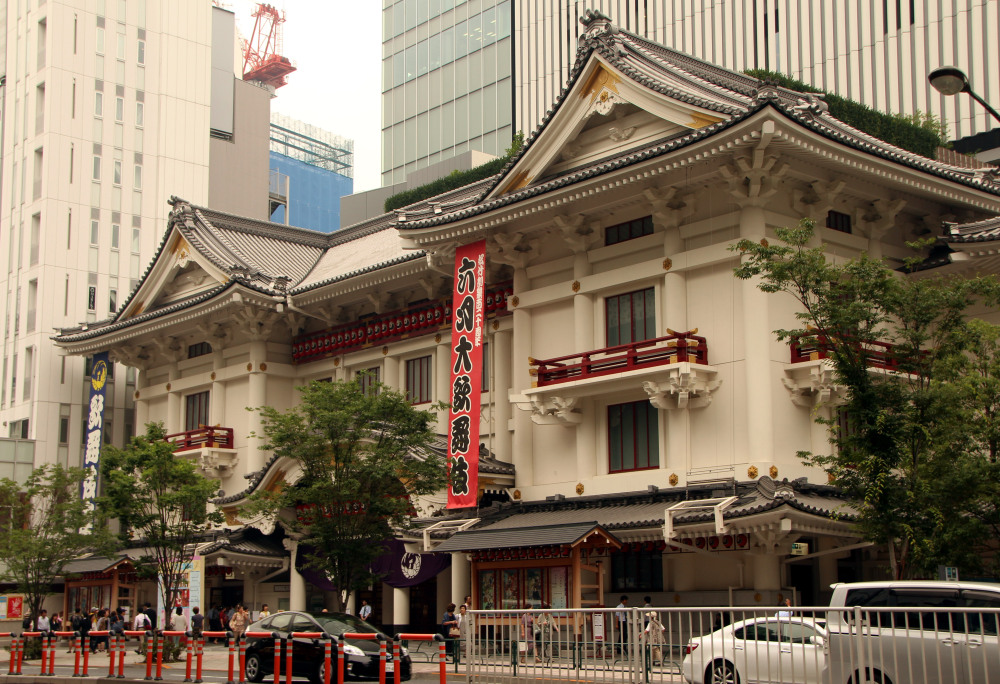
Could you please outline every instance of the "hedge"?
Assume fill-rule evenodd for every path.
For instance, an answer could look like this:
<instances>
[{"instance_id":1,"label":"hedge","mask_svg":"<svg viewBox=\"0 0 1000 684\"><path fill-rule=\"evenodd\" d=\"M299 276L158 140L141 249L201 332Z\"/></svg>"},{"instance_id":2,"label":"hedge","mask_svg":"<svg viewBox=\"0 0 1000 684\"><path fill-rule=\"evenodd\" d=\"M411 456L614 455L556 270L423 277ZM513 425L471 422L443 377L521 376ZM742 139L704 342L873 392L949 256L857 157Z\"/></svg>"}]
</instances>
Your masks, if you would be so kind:
<instances>
[{"instance_id":1,"label":"hedge","mask_svg":"<svg viewBox=\"0 0 1000 684\"><path fill-rule=\"evenodd\" d=\"M936 157L937 148L941 145L940 136L934 132L908 122L902 117L877 111L863 104L826 92L782 74L763 70L747 70L746 74L759 79L772 82L782 87L801 92L822 93L831 115L849 125L890 144L931 159Z\"/></svg>"}]
</instances>

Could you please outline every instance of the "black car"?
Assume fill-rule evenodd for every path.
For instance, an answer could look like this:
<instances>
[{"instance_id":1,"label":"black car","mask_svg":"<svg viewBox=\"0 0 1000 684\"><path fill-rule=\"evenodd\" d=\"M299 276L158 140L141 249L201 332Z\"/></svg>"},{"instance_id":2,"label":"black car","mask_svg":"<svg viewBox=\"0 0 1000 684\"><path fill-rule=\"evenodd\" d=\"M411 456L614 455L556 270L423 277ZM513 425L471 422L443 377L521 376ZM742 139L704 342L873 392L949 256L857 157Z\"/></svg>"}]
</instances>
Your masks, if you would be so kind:
<instances>
[{"instance_id":1,"label":"black car","mask_svg":"<svg viewBox=\"0 0 1000 684\"><path fill-rule=\"evenodd\" d=\"M299 611L283 611L253 623L247 628L247 632L275 632L286 639L291 632L324 632L336 636L346 633L378 633L375 627L349 614ZM345 677L363 679L379 679L379 642L375 641L350 639L345 643ZM293 643L293 676L308 678L316 683L323 680L324 644L320 639L294 638ZM247 637L246 658L246 678L252 682L261 682L267 674L273 676L275 642L273 638ZM411 659L403 648L400 659L400 676L403 681L411 677ZM392 642L387 645L387 680L394 665L392 661ZM336 682L336 667L337 651L334 645L332 656L333 671L331 679ZM286 651L281 651L282 676L284 674Z\"/></svg>"}]
</instances>

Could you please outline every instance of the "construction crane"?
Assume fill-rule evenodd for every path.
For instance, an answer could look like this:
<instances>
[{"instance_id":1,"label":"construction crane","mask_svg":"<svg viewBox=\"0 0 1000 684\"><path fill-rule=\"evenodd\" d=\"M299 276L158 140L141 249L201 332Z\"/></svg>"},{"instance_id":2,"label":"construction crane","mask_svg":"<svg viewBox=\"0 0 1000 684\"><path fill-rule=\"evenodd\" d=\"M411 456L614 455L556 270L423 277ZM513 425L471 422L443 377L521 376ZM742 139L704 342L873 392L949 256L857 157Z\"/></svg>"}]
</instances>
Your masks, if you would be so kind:
<instances>
[{"instance_id":1,"label":"construction crane","mask_svg":"<svg viewBox=\"0 0 1000 684\"><path fill-rule=\"evenodd\" d=\"M285 21L284 13L269 4L258 3L252 15L255 20L251 35L244 48L243 80L248 81L258 81L269 87L276 89L286 84L286 76L297 69L289 59L282 55L282 31L281 26Z\"/></svg>"}]
</instances>

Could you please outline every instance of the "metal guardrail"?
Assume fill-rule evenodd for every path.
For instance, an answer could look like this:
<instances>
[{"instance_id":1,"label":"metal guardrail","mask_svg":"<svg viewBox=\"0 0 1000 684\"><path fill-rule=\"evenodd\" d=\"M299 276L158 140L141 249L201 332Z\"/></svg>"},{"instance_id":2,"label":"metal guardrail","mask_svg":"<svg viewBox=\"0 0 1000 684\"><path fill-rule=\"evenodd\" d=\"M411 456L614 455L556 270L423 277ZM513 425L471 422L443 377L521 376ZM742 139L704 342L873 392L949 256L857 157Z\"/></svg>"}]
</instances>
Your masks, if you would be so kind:
<instances>
[{"instance_id":1,"label":"metal guardrail","mask_svg":"<svg viewBox=\"0 0 1000 684\"><path fill-rule=\"evenodd\" d=\"M909 608L782 608L755 609L727 607L561 610L478 610L467 613L461 659L468 682L496 682L518 677L637 684L686 681L701 684L768 682L776 684L979 684L1000 683L1000 601L998 607L952 606Z\"/></svg>"}]
</instances>

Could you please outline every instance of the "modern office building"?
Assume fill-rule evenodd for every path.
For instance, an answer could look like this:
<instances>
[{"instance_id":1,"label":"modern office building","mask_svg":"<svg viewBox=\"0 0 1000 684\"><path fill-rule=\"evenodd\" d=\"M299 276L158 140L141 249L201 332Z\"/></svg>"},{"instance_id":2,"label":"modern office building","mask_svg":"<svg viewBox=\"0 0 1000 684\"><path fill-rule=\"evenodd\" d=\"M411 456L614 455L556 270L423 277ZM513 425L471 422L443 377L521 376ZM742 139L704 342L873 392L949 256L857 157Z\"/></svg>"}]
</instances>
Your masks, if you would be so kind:
<instances>
[{"instance_id":1,"label":"modern office building","mask_svg":"<svg viewBox=\"0 0 1000 684\"><path fill-rule=\"evenodd\" d=\"M3 436L28 439L34 446L34 463L80 464L87 359L63 356L49 340L57 329L104 320L115 312L146 269L162 232L170 195L182 195L260 219L267 218L267 125L269 93L234 76L235 27L233 14L205 0L67 0L59 2L9 0L0 6L4 49L0 50L2 82L2 192L0 196L0 289L4 321L0 376L0 418ZM135 371L119 366L110 373L105 416L108 440L119 444L134 431Z\"/></svg>"},{"instance_id":2,"label":"modern office building","mask_svg":"<svg viewBox=\"0 0 1000 684\"><path fill-rule=\"evenodd\" d=\"M354 141L278 113L272 113L270 128L270 208L270 221L331 233L340 227L340 199L353 192L353 173Z\"/></svg>"},{"instance_id":3,"label":"modern office building","mask_svg":"<svg viewBox=\"0 0 1000 684\"><path fill-rule=\"evenodd\" d=\"M957 138L987 131L996 123L970 98L944 98L930 87L925 76L934 68L950 63L965 70L978 94L996 105L1000 99L1000 66L992 49L1000 37L1000 5L994 0L933 0L836 2L832 0L721 0L707 4L677 0L439 0L383 0L383 185L401 182L407 173L469 149L501 155L514 130L533 131L568 80L582 26L579 21L587 9L600 10L620 27L674 49L733 70L765 69L782 73L889 113L930 112L947 120L951 137Z\"/></svg>"}]
</instances>

